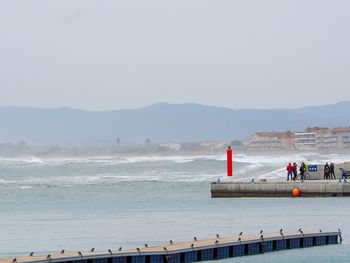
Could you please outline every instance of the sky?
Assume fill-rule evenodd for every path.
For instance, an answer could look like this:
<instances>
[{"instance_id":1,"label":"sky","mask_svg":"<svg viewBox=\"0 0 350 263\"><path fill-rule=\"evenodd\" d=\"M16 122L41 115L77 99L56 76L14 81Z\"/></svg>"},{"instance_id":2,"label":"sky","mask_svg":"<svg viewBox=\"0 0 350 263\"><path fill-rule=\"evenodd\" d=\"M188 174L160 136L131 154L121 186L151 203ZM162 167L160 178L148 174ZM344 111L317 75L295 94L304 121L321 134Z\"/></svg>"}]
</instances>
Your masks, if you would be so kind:
<instances>
[{"instance_id":1,"label":"sky","mask_svg":"<svg viewBox=\"0 0 350 263\"><path fill-rule=\"evenodd\" d=\"M190 102L234 108L263 108L296 107L327 104L350 100L350 1L332 0L188 0L165 1L161 0L94 0L33 0L27 1L1 0L0 8L0 106L69 107L91 110L105 110L143 107L157 102L182 103Z\"/></svg>"}]
</instances>

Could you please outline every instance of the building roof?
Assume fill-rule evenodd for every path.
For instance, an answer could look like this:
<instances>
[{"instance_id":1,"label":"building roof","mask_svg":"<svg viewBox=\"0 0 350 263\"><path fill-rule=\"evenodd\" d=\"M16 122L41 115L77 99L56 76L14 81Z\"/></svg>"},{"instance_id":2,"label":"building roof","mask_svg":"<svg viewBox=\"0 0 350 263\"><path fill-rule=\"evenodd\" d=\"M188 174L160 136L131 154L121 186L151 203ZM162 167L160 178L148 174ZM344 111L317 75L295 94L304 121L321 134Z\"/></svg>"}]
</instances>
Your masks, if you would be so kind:
<instances>
[{"instance_id":1,"label":"building roof","mask_svg":"<svg viewBox=\"0 0 350 263\"><path fill-rule=\"evenodd\" d=\"M350 132L350 128L332 128L328 130L332 131L330 132Z\"/></svg>"},{"instance_id":2,"label":"building roof","mask_svg":"<svg viewBox=\"0 0 350 263\"><path fill-rule=\"evenodd\" d=\"M258 136L263 137L275 137L280 138L293 137L295 136L293 132L258 132L254 133Z\"/></svg>"}]
</instances>

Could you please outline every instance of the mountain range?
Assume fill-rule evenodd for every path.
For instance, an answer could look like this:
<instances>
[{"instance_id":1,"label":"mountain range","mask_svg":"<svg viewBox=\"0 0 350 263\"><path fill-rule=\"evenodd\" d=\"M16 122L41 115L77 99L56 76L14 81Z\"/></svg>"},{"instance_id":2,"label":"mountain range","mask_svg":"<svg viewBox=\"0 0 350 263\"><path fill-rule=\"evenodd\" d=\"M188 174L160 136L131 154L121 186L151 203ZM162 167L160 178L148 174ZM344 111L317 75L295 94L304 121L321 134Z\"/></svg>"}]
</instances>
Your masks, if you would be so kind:
<instances>
[{"instance_id":1,"label":"mountain range","mask_svg":"<svg viewBox=\"0 0 350 263\"><path fill-rule=\"evenodd\" d=\"M228 108L201 105L189 103L185 104L175 104L159 103L138 109L128 110L98 111L88 111L69 108L55 108L51 109L20 107L0 107L0 143L9 142L14 143L24 140L33 145L47 145L51 144L65 146L104 146L114 144L119 137L121 142L139 144L144 142L147 137L154 143L167 142L195 142L207 140L241 140L248 139L255 131L284 131L289 130L294 131L303 130L307 127L343 127L350 126L350 102L341 102L336 104L320 106L315 106L293 109L246 109L236 110Z\"/></svg>"}]
</instances>

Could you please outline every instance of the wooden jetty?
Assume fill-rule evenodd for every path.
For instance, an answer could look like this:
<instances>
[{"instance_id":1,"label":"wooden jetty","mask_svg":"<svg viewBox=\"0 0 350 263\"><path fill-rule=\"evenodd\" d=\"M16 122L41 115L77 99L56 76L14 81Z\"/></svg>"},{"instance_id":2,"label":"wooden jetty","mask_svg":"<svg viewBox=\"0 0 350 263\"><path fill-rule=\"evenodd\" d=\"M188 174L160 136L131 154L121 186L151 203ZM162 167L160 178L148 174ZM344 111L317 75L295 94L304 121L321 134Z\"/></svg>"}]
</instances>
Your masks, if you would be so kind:
<instances>
[{"instance_id":1,"label":"wooden jetty","mask_svg":"<svg viewBox=\"0 0 350 263\"><path fill-rule=\"evenodd\" d=\"M298 188L300 192L300 197L327 197L350 196L350 183L340 183L335 180L314 180L312 181L306 181L302 182L298 181L268 182L264 181L254 182L245 182L233 181L217 182L211 183L211 195L213 198L226 197L292 197L292 193L293 189Z\"/></svg>"},{"instance_id":2,"label":"wooden jetty","mask_svg":"<svg viewBox=\"0 0 350 263\"><path fill-rule=\"evenodd\" d=\"M305 232L301 231L289 232L281 232L273 233L264 233L256 235L242 235L234 237L220 237L204 240L199 240L195 239L190 242L182 242L178 243L170 241L169 243L157 246L147 246L140 248L125 250L121 248L117 249L111 249L105 252L68 252L44 255L36 255L7 259L0 259L0 263L101 263L186 263L220 259L250 255L253 255L282 250L337 244L341 241L341 232Z\"/></svg>"}]
</instances>

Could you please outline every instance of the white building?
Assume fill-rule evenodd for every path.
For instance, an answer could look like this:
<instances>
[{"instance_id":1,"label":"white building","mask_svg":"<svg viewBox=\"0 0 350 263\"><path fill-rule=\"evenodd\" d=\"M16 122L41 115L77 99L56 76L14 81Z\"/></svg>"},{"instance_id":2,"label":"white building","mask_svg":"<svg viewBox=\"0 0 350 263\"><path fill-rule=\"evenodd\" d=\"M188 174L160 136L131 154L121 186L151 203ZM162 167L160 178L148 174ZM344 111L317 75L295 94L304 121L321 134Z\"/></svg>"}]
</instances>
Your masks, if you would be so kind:
<instances>
[{"instance_id":1,"label":"white building","mask_svg":"<svg viewBox=\"0 0 350 263\"><path fill-rule=\"evenodd\" d=\"M177 152L181 150L181 144L168 142L169 143L163 143L159 145L160 150L166 151L169 152Z\"/></svg>"},{"instance_id":2,"label":"white building","mask_svg":"<svg viewBox=\"0 0 350 263\"><path fill-rule=\"evenodd\" d=\"M298 150L311 150L316 149L317 145L317 136L316 132L295 132L294 135L295 144L295 148Z\"/></svg>"}]
</instances>

